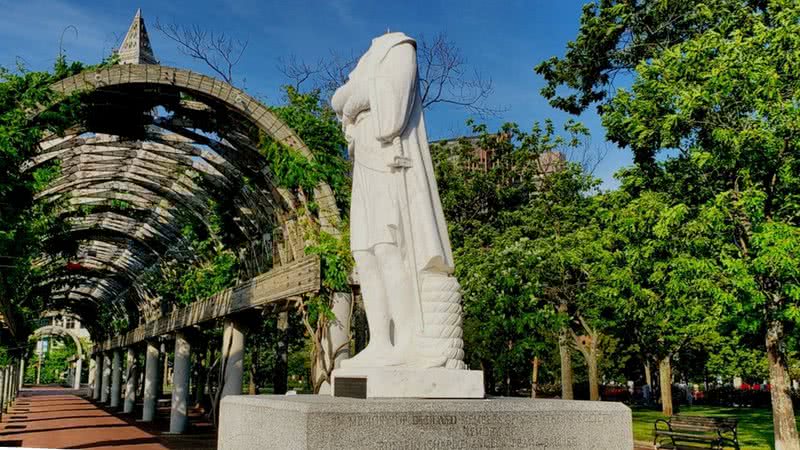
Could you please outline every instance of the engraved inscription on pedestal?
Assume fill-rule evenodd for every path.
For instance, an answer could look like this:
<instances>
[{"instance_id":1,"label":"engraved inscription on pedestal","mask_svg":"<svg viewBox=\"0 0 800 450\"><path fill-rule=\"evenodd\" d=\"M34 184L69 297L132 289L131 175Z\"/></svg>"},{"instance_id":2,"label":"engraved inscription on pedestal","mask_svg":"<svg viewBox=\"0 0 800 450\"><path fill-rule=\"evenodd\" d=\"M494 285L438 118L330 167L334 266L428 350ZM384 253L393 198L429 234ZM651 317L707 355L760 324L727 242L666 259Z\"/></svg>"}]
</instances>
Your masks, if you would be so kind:
<instances>
[{"instance_id":1,"label":"engraved inscription on pedestal","mask_svg":"<svg viewBox=\"0 0 800 450\"><path fill-rule=\"evenodd\" d=\"M503 399L469 400L371 399L367 401L323 396L229 396L223 402L220 429L220 450L277 449L361 449L406 450L473 449L621 450L634 449L630 408L618 403L553 400Z\"/></svg>"},{"instance_id":2,"label":"engraved inscription on pedestal","mask_svg":"<svg viewBox=\"0 0 800 450\"><path fill-rule=\"evenodd\" d=\"M503 414L498 416L481 414L395 413L393 414L360 414L346 415L338 420L346 426L368 430L365 434L374 438L360 445L352 441L345 440L339 441L334 437L332 442L337 446L346 446L350 448L373 448L385 450L450 449L544 448L551 449L571 449L582 448L577 436L557 432L551 433L535 433L531 435L520 435L519 430L533 423L544 424L552 426L562 423L569 423L572 415L565 413L538 413L534 419L528 414L511 416ZM613 417L601 413L594 417L585 417L583 422L595 425L613 422ZM411 442L408 438L409 434L416 437Z\"/></svg>"},{"instance_id":3,"label":"engraved inscription on pedestal","mask_svg":"<svg viewBox=\"0 0 800 450\"><path fill-rule=\"evenodd\" d=\"M340 377L336 379L333 393L334 397L344 397L366 399L367 397L367 378L361 377Z\"/></svg>"}]
</instances>

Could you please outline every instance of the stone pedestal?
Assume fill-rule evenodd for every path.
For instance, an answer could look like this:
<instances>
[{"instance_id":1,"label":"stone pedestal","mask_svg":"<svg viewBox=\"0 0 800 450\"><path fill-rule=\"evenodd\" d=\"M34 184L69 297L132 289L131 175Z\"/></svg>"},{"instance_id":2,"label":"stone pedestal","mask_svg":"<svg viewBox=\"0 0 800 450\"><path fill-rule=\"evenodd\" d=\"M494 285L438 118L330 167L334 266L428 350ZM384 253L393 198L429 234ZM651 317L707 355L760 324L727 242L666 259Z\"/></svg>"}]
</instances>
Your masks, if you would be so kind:
<instances>
[{"instance_id":1,"label":"stone pedestal","mask_svg":"<svg viewBox=\"0 0 800 450\"><path fill-rule=\"evenodd\" d=\"M530 399L438 400L398 399L366 400L309 395L305 396L228 396L222 402L220 420L218 450L273 449L456 449L495 448L624 450L633 448L631 410L621 403Z\"/></svg>"},{"instance_id":2,"label":"stone pedestal","mask_svg":"<svg viewBox=\"0 0 800 450\"><path fill-rule=\"evenodd\" d=\"M426 369L400 368L386 367L388 368L338 368L332 373L333 383L333 395L337 397L386 398L417 398L482 399L484 395L483 371L461 370L440 368ZM352 395L354 390L363 390L365 395ZM343 383L339 383L337 389L337 380L345 380L349 386L343 388Z\"/></svg>"}]
</instances>

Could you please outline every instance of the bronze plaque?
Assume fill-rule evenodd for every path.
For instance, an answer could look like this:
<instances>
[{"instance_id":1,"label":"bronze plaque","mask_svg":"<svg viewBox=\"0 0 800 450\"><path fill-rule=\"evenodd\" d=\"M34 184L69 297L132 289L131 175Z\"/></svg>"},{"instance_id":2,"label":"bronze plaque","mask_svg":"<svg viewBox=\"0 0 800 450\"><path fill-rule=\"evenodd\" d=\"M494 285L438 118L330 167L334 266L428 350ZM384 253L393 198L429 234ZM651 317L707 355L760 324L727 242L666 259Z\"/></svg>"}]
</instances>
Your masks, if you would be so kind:
<instances>
[{"instance_id":1,"label":"bronze plaque","mask_svg":"<svg viewBox=\"0 0 800 450\"><path fill-rule=\"evenodd\" d=\"M334 397L344 397L366 399L367 397L367 378L363 377L359 378L343 377L336 377L334 385Z\"/></svg>"}]
</instances>

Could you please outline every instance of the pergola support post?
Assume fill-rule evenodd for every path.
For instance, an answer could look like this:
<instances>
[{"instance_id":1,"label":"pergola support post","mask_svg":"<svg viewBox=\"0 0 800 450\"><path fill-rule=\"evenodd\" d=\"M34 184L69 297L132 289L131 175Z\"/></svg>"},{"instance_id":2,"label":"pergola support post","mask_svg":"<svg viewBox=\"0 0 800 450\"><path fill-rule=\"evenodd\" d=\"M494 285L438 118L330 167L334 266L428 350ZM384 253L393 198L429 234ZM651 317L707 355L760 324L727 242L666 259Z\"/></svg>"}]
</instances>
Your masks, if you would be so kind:
<instances>
[{"instance_id":1,"label":"pergola support post","mask_svg":"<svg viewBox=\"0 0 800 450\"><path fill-rule=\"evenodd\" d=\"M132 413L134 409L135 403L138 376L138 372L136 364L136 353L134 347L129 347L127 350L127 372L128 374L126 382L123 412L126 413Z\"/></svg>"},{"instance_id":2,"label":"pergola support post","mask_svg":"<svg viewBox=\"0 0 800 450\"><path fill-rule=\"evenodd\" d=\"M3 411L7 412L11 402L10 388L12 375L11 374L11 366L4 366L4 379L3 388L4 396Z\"/></svg>"},{"instance_id":3,"label":"pergola support post","mask_svg":"<svg viewBox=\"0 0 800 450\"><path fill-rule=\"evenodd\" d=\"M74 383L73 388L77 390L80 389L81 385L82 363L82 359L79 357L76 361L75 368Z\"/></svg>"},{"instance_id":4,"label":"pergola support post","mask_svg":"<svg viewBox=\"0 0 800 450\"><path fill-rule=\"evenodd\" d=\"M242 395L243 371L244 343L244 335L243 326L239 323L230 318L226 318L224 322L222 349L222 363L224 368L220 399L228 395Z\"/></svg>"},{"instance_id":5,"label":"pergola support post","mask_svg":"<svg viewBox=\"0 0 800 450\"><path fill-rule=\"evenodd\" d=\"M20 358L19 367L19 373L18 390L22 390L24 381L25 365L25 358L24 356Z\"/></svg>"},{"instance_id":6,"label":"pergola support post","mask_svg":"<svg viewBox=\"0 0 800 450\"><path fill-rule=\"evenodd\" d=\"M104 353L102 357L103 363L103 367L101 381L101 397L100 399L101 403L108 403L110 394L111 372L112 371L111 364L111 360L108 354Z\"/></svg>"},{"instance_id":7,"label":"pergola support post","mask_svg":"<svg viewBox=\"0 0 800 450\"><path fill-rule=\"evenodd\" d=\"M143 409L142 422L148 422L153 421L155 417L157 398L157 385L159 382L158 375L159 349L156 342L148 341L147 344L145 368L144 393L143 398Z\"/></svg>"},{"instance_id":8,"label":"pergola support post","mask_svg":"<svg viewBox=\"0 0 800 450\"><path fill-rule=\"evenodd\" d=\"M191 366L191 346L186 333L182 331L178 331L175 336L175 343L172 386L172 399L171 406L170 433L185 433L188 422L188 408L189 386Z\"/></svg>"},{"instance_id":9,"label":"pergola support post","mask_svg":"<svg viewBox=\"0 0 800 450\"><path fill-rule=\"evenodd\" d=\"M110 406L113 408L117 408L120 406L121 388L122 375L121 366L121 349L117 349L113 351L112 374L110 397Z\"/></svg>"},{"instance_id":10,"label":"pergola support post","mask_svg":"<svg viewBox=\"0 0 800 450\"><path fill-rule=\"evenodd\" d=\"M102 380L103 364L102 353L95 353L95 366L93 384L93 394L92 396L93 400L98 401L101 396Z\"/></svg>"},{"instance_id":11,"label":"pergola support post","mask_svg":"<svg viewBox=\"0 0 800 450\"><path fill-rule=\"evenodd\" d=\"M5 366L0 371L0 419L5 412L5 408L6 400L5 393L6 373Z\"/></svg>"},{"instance_id":12,"label":"pergola support post","mask_svg":"<svg viewBox=\"0 0 800 450\"><path fill-rule=\"evenodd\" d=\"M11 364L11 369L12 377L10 381L10 387L12 395L12 399L16 401L17 395L17 385L16 381L18 378L18 365L16 360L14 359Z\"/></svg>"},{"instance_id":13,"label":"pergola support post","mask_svg":"<svg viewBox=\"0 0 800 450\"><path fill-rule=\"evenodd\" d=\"M6 368L6 376L5 389L6 401L5 408L7 412L13 400L12 396L13 374L12 365L8 365Z\"/></svg>"}]
</instances>

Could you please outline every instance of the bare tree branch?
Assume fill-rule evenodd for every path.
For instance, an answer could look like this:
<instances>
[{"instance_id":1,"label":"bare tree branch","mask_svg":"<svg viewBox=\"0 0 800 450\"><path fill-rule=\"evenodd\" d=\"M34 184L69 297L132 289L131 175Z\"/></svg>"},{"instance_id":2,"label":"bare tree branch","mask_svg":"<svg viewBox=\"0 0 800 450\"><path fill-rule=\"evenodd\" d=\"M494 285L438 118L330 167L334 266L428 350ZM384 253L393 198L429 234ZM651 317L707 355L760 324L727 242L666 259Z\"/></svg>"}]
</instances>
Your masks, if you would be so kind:
<instances>
[{"instance_id":1,"label":"bare tree branch","mask_svg":"<svg viewBox=\"0 0 800 450\"><path fill-rule=\"evenodd\" d=\"M346 82L350 73L358 61L358 56L353 53L344 54L331 50L328 58L320 58L317 62L310 64L294 55L279 58L277 68L290 82L292 86L299 90L302 87L320 91L324 98L329 98L337 88Z\"/></svg>"},{"instance_id":2,"label":"bare tree branch","mask_svg":"<svg viewBox=\"0 0 800 450\"><path fill-rule=\"evenodd\" d=\"M309 80L318 77L321 71L321 61L313 65L308 64L303 59L298 59L296 55L292 54L287 57L279 57L277 69L290 81L293 87L299 90L304 83Z\"/></svg>"},{"instance_id":3,"label":"bare tree branch","mask_svg":"<svg viewBox=\"0 0 800 450\"><path fill-rule=\"evenodd\" d=\"M565 155L568 160L579 163L587 174L594 175L600 164L604 161L608 154L610 149L608 144L597 146L593 145L590 139L584 139L579 146L560 149Z\"/></svg>"},{"instance_id":4,"label":"bare tree branch","mask_svg":"<svg viewBox=\"0 0 800 450\"><path fill-rule=\"evenodd\" d=\"M154 27L165 36L177 44L179 51L185 55L202 62L229 84L234 84L234 69L239 63L250 41L235 39L223 33L209 32L197 25L184 26L173 23L172 24L162 25L158 19Z\"/></svg>"},{"instance_id":5,"label":"bare tree branch","mask_svg":"<svg viewBox=\"0 0 800 450\"><path fill-rule=\"evenodd\" d=\"M418 41L417 47L419 79L423 108L428 109L437 104L447 104L462 108L483 118L496 116L507 109L488 104L488 100L494 92L492 79L483 76L478 70L470 67L459 48L442 33L438 35L432 40L427 40L423 35ZM346 82L348 76L358 61L358 56L352 52L348 55L331 51L330 56L311 64L293 55L279 59L278 68L295 88L307 87L320 90L325 98L329 98L337 88Z\"/></svg>"},{"instance_id":6,"label":"bare tree branch","mask_svg":"<svg viewBox=\"0 0 800 450\"><path fill-rule=\"evenodd\" d=\"M488 100L494 92L493 81L489 78L484 77L482 73L469 65L458 46L447 38L446 34L440 33L430 41L423 36L418 42L418 55L420 79L420 85L423 108L428 108L436 104L448 104L462 107L472 113L482 117L496 116L505 109L487 104Z\"/></svg>"}]
</instances>

